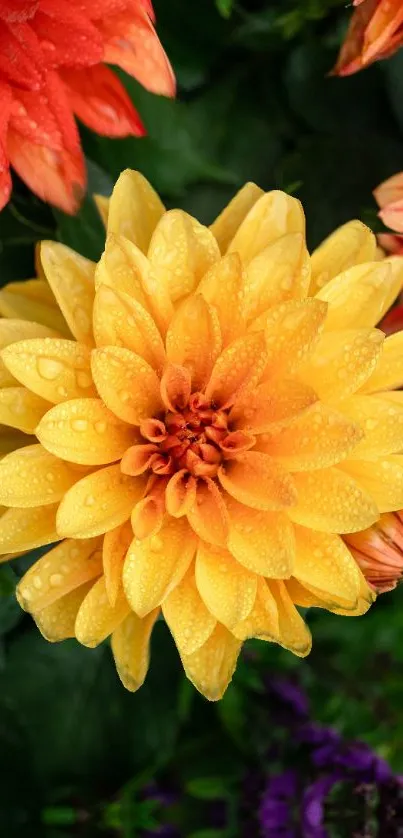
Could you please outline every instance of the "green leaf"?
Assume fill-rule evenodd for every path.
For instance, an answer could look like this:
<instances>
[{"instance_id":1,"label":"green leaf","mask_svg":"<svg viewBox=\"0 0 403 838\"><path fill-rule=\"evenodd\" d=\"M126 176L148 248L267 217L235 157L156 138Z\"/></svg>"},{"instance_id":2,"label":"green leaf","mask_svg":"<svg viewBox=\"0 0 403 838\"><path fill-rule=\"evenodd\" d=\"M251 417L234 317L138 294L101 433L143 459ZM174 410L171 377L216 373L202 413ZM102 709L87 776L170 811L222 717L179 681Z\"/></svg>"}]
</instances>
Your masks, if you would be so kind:
<instances>
[{"instance_id":1,"label":"green leaf","mask_svg":"<svg viewBox=\"0 0 403 838\"><path fill-rule=\"evenodd\" d=\"M234 0L216 0L216 5L221 15L225 18L229 18L232 12Z\"/></svg>"},{"instance_id":2,"label":"green leaf","mask_svg":"<svg viewBox=\"0 0 403 838\"><path fill-rule=\"evenodd\" d=\"M221 776L211 776L207 777L197 778L188 781L186 784L186 792L193 797L203 800L214 800L225 799L228 795L228 782Z\"/></svg>"},{"instance_id":3,"label":"green leaf","mask_svg":"<svg viewBox=\"0 0 403 838\"><path fill-rule=\"evenodd\" d=\"M88 176L88 191L78 213L73 216L68 215L59 210L52 209L57 223L57 236L62 242L88 258L98 261L103 251L105 240L105 231L100 217L92 197L93 194L110 195L113 187L113 180L94 162L87 160Z\"/></svg>"}]
</instances>

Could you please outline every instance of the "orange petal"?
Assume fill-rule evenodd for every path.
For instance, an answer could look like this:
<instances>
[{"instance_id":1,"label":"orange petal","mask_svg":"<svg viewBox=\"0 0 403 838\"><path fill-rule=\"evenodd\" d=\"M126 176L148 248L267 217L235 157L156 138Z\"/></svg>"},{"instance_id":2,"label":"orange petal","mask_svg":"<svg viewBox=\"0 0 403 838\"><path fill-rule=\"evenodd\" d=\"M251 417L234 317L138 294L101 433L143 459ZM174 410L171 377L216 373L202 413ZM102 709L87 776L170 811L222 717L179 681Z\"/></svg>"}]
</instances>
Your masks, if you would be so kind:
<instances>
[{"instance_id":1,"label":"orange petal","mask_svg":"<svg viewBox=\"0 0 403 838\"><path fill-rule=\"evenodd\" d=\"M94 280L95 264L63 244L49 241L43 241L41 247L41 262L47 279L59 306L72 333L77 340L93 346L92 327L92 310L94 298Z\"/></svg>"},{"instance_id":2,"label":"orange petal","mask_svg":"<svg viewBox=\"0 0 403 838\"><path fill-rule=\"evenodd\" d=\"M270 581L269 587L271 592L275 599L278 611L279 627L279 642L282 646L300 657L305 657L311 651L312 640L310 632L294 605L287 591L286 583L279 581Z\"/></svg>"},{"instance_id":3,"label":"orange petal","mask_svg":"<svg viewBox=\"0 0 403 838\"><path fill-rule=\"evenodd\" d=\"M27 434L32 434L37 427L38 423L51 406L49 402L41 398L24 387L15 386L0 390L0 423L22 431Z\"/></svg>"},{"instance_id":4,"label":"orange petal","mask_svg":"<svg viewBox=\"0 0 403 838\"><path fill-rule=\"evenodd\" d=\"M309 256L302 233L289 233L273 242L256 256L248 265L245 278L245 306L247 319L252 320L273 306L290 299L302 299L306 297L310 279L310 267Z\"/></svg>"},{"instance_id":5,"label":"orange petal","mask_svg":"<svg viewBox=\"0 0 403 838\"><path fill-rule=\"evenodd\" d=\"M8 509L0 518L0 555L7 553L21 553L57 541L59 537L56 530L56 518L57 504L27 508L16 508Z\"/></svg>"},{"instance_id":6,"label":"orange petal","mask_svg":"<svg viewBox=\"0 0 403 838\"><path fill-rule=\"evenodd\" d=\"M118 675L127 691L135 692L144 683L149 664L149 645L151 633L160 610L156 609L150 613L143 620L131 612L113 632L111 642L112 650Z\"/></svg>"},{"instance_id":7,"label":"orange petal","mask_svg":"<svg viewBox=\"0 0 403 838\"><path fill-rule=\"evenodd\" d=\"M198 480L197 485L196 499L194 505L187 510L187 515L189 523L196 534L205 541L221 547L225 547L228 536L228 515L223 497L219 487L214 481L207 477Z\"/></svg>"},{"instance_id":8,"label":"orange petal","mask_svg":"<svg viewBox=\"0 0 403 838\"><path fill-rule=\"evenodd\" d=\"M94 335L97 346L122 346L140 356L157 371L161 371L165 361L165 350L161 336L151 316L141 304L124 292L118 291L106 285L100 285L96 294L94 306Z\"/></svg>"},{"instance_id":9,"label":"orange petal","mask_svg":"<svg viewBox=\"0 0 403 838\"><path fill-rule=\"evenodd\" d=\"M283 427L264 434L259 437L259 449L270 455L283 464L288 471L305 471L334 465L347 457L364 436L363 432L360 427L347 419L343 414L324 404L318 402L297 416Z\"/></svg>"},{"instance_id":10,"label":"orange petal","mask_svg":"<svg viewBox=\"0 0 403 838\"><path fill-rule=\"evenodd\" d=\"M148 489L146 496L136 504L132 512L131 521L133 532L136 538L141 540L158 534L163 524L165 513L165 491L168 478L163 478L159 477L155 482L151 489Z\"/></svg>"},{"instance_id":11,"label":"orange petal","mask_svg":"<svg viewBox=\"0 0 403 838\"><path fill-rule=\"evenodd\" d=\"M357 565L346 545L338 535L313 531L296 525L295 529L296 543L296 558L293 576L309 590L327 600L330 604L352 610L356 607L360 591L360 579Z\"/></svg>"},{"instance_id":12,"label":"orange petal","mask_svg":"<svg viewBox=\"0 0 403 838\"><path fill-rule=\"evenodd\" d=\"M59 642L66 639L75 637L75 623L78 611L83 601L93 584L93 580L84 584L32 615L35 622L43 637L49 642Z\"/></svg>"},{"instance_id":13,"label":"orange petal","mask_svg":"<svg viewBox=\"0 0 403 838\"><path fill-rule=\"evenodd\" d=\"M155 372L144 359L127 349L120 347L106 347L93 351L91 362L94 381L101 398L109 409L123 421L138 425L145 419L157 413L162 407L159 388L159 380Z\"/></svg>"},{"instance_id":14,"label":"orange petal","mask_svg":"<svg viewBox=\"0 0 403 838\"><path fill-rule=\"evenodd\" d=\"M180 469L176 474L171 477L167 485L165 493L166 509L169 515L179 518L187 514L190 508L194 506L196 499L196 479L185 469Z\"/></svg>"},{"instance_id":15,"label":"orange petal","mask_svg":"<svg viewBox=\"0 0 403 838\"><path fill-rule=\"evenodd\" d=\"M283 192L275 190L262 195L254 204L240 225L227 249L231 252L238 252L244 264L248 264L252 259L260 253L271 243L287 233L305 233L305 220L303 210L299 201Z\"/></svg>"},{"instance_id":16,"label":"orange petal","mask_svg":"<svg viewBox=\"0 0 403 838\"><path fill-rule=\"evenodd\" d=\"M0 314L4 317L33 321L48 328L55 329L64 336L71 337L70 331L58 307L54 296L47 282L41 279L34 279L21 282L9 283L0 290Z\"/></svg>"},{"instance_id":17,"label":"orange petal","mask_svg":"<svg viewBox=\"0 0 403 838\"><path fill-rule=\"evenodd\" d=\"M158 451L158 447L154 444L147 444L141 443L128 448L122 457L121 466L122 473L132 476L137 476L147 471L152 464Z\"/></svg>"},{"instance_id":18,"label":"orange petal","mask_svg":"<svg viewBox=\"0 0 403 838\"><path fill-rule=\"evenodd\" d=\"M258 186L250 182L243 186L216 219L210 227L218 243L221 253L225 253L230 243L238 229L250 210L264 193Z\"/></svg>"},{"instance_id":19,"label":"orange petal","mask_svg":"<svg viewBox=\"0 0 403 838\"><path fill-rule=\"evenodd\" d=\"M66 494L60 505L57 516L57 532L62 536L80 538L88 538L108 532L128 520L134 505L143 496L147 482L143 477L136 478L128 477L122 474L119 465L113 465L101 469L86 476L76 483Z\"/></svg>"},{"instance_id":20,"label":"orange petal","mask_svg":"<svg viewBox=\"0 0 403 838\"><path fill-rule=\"evenodd\" d=\"M124 560L133 537L133 532L129 521L106 533L103 542L103 548L102 559L106 590L109 602L112 607L116 604L117 598L122 586L122 575Z\"/></svg>"},{"instance_id":21,"label":"orange petal","mask_svg":"<svg viewBox=\"0 0 403 838\"><path fill-rule=\"evenodd\" d=\"M172 364L167 364L162 377L160 387L161 397L167 410L174 412L181 410L187 406L191 393L191 375L189 370L184 367Z\"/></svg>"},{"instance_id":22,"label":"orange petal","mask_svg":"<svg viewBox=\"0 0 403 838\"><path fill-rule=\"evenodd\" d=\"M125 593L132 608L140 617L144 617L156 607L160 605L181 580L189 567L196 549L196 541L185 518L177 519L167 518L158 534L142 540L134 539L130 547L125 561L123 575L123 582Z\"/></svg>"},{"instance_id":23,"label":"orange petal","mask_svg":"<svg viewBox=\"0 0 403 838\"><path fill-rule=\"evenodd\" d=\"M217 701L222 697L230 682L235 669L242 643L238 640L223 625L217 625L213 632L205 643L191 655L181 654L182 663L187 677L204 697L211 701Z\"/></svg>"},{"instance_id":24,"label":"orange petal","mask_svg":"<svg viewBox=\"0 0 403 838\"><path fill-rule=\"evenodd\" d=\"M241 621L247 618L253 607L256 595L257 585L257 579L256 575L239 564L229 552L209 545L204 542L200 542L196 558L195 573L196 582L199 593L209 611L220 622L230 630Z\"/></svg>"},{"instance_id":25,"label":"orange petal","mask_svg":"<svg viewBox=\"0 0 403 838\"><path fill-rule=\"evenodd\" d=\"M34 338L26 340L22 340L2 350L1 357L8 370L23 384L30 390L50 402L55 404L71 399L97 395L92 380L90 365L90 352L88 346L73 341L50 338Z\"/></svg>"},{"instance_id":26,"label":"orange petal","mask_svg":"<svg viewBox=\"0 0 403 838\"><path fill-rule=\"evenodd\" d=\"M101 575L102 569L101 540L99 538L86 540L81 542L73 539L68 539L60 543L32 565L19 582L16 593L19 604L25 610L31 613L35 613L47 607L77 588Z\"/></svg>"},{"instance_id":27,"label":"orange petal","mask_svg":"<svg viewBox=\"0 0 403 838\"><path fill-rule=\"evenodd\" d=\"M140 172L126 169L119 177L115 185L109 202L108 225L108 234L113 233L118 236L124 236L140 248L141 252L146 253L154 228L164 213L165 209L156 192Z\"/></svg>"},{"instance_id":28,"label":"orange petal","mask_svg":"<svg viewBox=\"0 0 403 838\"><path fill-rule=\"evenodd\" d=\"M36 429L36 435L45 448L56 456L69 461L85 465L101 465L118 460L130 445L139 439L139 435L134 428L119 421L113 413L107 409L100 399L77 399L55 406L45 414Z\"/></svg>"},{"instance_id":29,"label":"orange petal","mask_svg":"<svg viewBox=\"0 0 403 838\"><path fill-rule=\"evenodd\" d=\"M276 380L274 387L272 381L267 381L258 386L245 401L237 402L230 414L230 422L232 427L242 428L250 430L255 434L261 434L274 429L274 425L287 425L295 418L316 402L318 397L312 388L296 379L280 379Z\"/></svg>"},{"instance_id":30,"label":"orange petal","mask_svg":"<svg viewBox=\"0 0 403 838\"><path fill-rule=\"evenodd\" d=\"M160 42L147 9L137 5L134 9L130 8L118 16L112 16L110 25L106 14L103 20L106 37L104 60L109 63L120 67L127 73L137 79L138 82L148 90L159 95L175 96L175 77L167 56Z\"/></svg>"},{"instance_id":31,"label":"orange petal","mask_svg":"<svg viewBox=\"0 0 403 838\"><path fill-rule=\"evenodd\" d=\"M304 526L321 532L338 533L355 532L368 527L379 518L379 512L373 500L359 485L355 480L336 467L319 470L310 473L300 473L292 475L298 495L298 503L288 511L289 517L294 521Z\"/></svg>"},{"instance_id":32,"label":"orange petal","mask_svg":"<svg viewBox=\"0 0 403 838\"><path fill-rule=\"evenodd\" d=\"M341 226L321 243L311 256L312 280L310 290L311 297L332 279L339 274L359 264L375 260L376 244L376 238L370 229L360 221L352 220Z\"/></svg>"},{"instance_id":33,"label":"orange petal","mask_svg":"<svg viewBox=\"0 0 403 838\"><path fill-rule=\"evenodd\" d=\"M266 454L254 451L249 451L238 456L236 460L229 461L219 469L218 476L220 482L229 494L240 502L255 509L274 511L284 509L296 504L296 495L293 481L289 474L274 460Z\"/></svg>"},{"instance_id":34,"label":"orange petal","mask_svg":"<svg viewBox=\"0 0 403 838\"><path fill-rule=\"evenodd\" d=\"M166 213L160 220L153 233L148 252L151 269L156 278L158 283L167 288L171 299L174 302L193 292L201 278L220 257L218 245L211 231L202 225L194 218L181 210L175 209Z\"/></svg>"},{"instance_id":35,"label":"orange petal","mask_svg":"<svg viewBox=\"0 0 403 838\"><path fill-rule=\"evenodd\" d=\"M213 307L208 304L201 295L197 294L184 301L176 312L170 324L166 337L166 347L168 360L173 364L181 366L188 370L191 376L193 391L201 390L207 382L221 350L221 336L218 318Z\"/></svg>"},{"instance_id":36,"label":"orange petal","mask_svg":"<svg viewBox=\"0 0 403 838\"><path fill-rule=\"evenodd\" d=\"M255 638L266 641L273 642L279 642L280 633L277 603L266 582L263 578L258 578L257 593L253 609L247 618L239 622L232 630L234 635L240 640L244 641L251 638Z\"/></svg>"},{"instance_id":37,"label":"orange petal","mask_svg":"<svg viewBox=\"0 0 403 838\"><path fill-rule=\"evenodd\" d=\"M315 348L303 366L299 370L299 374L305 382L314 387L320 398L324 400L345 398L360 388L376 368L378 360L382 352L383 333L375 329L352 329L333 332L327 332L321 335Z\"/></svg>"},{"instance_id":38,"label":"orange petal","mask_svg":"<svg viewBox=\"0 0 403 838\"><path fill-rule=\"evenodd\" d=\"M255 388L263 374L267 360L265 341L263 333L257 333L244 336L234 341L223 351L216 362L206 389L206 397L215 402L223 408L231 406L238 399L244 398Z\"/></svg>"},{"instance_id":39,"label":"orange petal","mask_svg":"<svg viewBox=\"0 0 403 838\"><path fill-rule=\"evenodd\" d=\"M226 497L226 501L230 522L229 528L228 549L238 562L250 570L265 577L278 578L287 578L292 575L295 558L295 542L292 525L287 516L282 513L270 512L255 510L242 504L230 497Z\"/></svg>"},{"instance_id":40,"label":"orange petal","mask_svg":"<svg viewBox=\"0 0 403 838\"><path fill-rule=\"evenodd\" d=\"M265 332L267 357L267 366L264 379L283 376L285 372L296 368L312 350L324 325L327 312L326 304L318 300L312 298L302 301L291 301L283 303L270 310L265 318Z\"/></svg>"},{"instance_id":41,"label":"orange petal","mask_svg":"<svg viewBox=\"0 0 403 838\"><path fill-rule=\"evenodd\" d=\"M164 617L170 629L181 654L191 654L201 647L211 635L216 625L216 620L207 608L200 596L196 584L193 567L192 567L172 592L166 597L162 608Z\"/></svg>"},{"instance_id":42,"label":"orange petal","mask_svg":"<svg viewBox=\"0 0 403 838\"><path fill-rule=\"evenodd\" d=\"M106 590L105 577L102 576L92 587L83 601L77 614L75 625L75 636L80 643L92 649L104 641L120 625L130 612L130 607L122 592L118 597L113 608L109 603Z\"/></svg>"},{"instance_id":43,"label":"orange petal","mask_svg":"<svg viewBox=\"0 0 403 838\"><path fill-rule=\"evenodd\" d=\"M197 289L197 293L202 295L205 300L215 309L219 321L223 344L224 348L244 332L244 301L243 288L244 280L241 262L238 253L232 253L215 262L202 279Z\"/></svg>"},{"instance_id":44,"label":"orange petal","mask_svg":"<svg viewBox=\"0 0 403 838\"><path fill-rule=\"evenodd\" d=\"M40 505L52 504L62 499L65 493L82 475L82 469L60 460L48 452L40 445L34 444L9 453L0 461L0 503L12 507L34 507Z\"/></svg>"}]
</instances>

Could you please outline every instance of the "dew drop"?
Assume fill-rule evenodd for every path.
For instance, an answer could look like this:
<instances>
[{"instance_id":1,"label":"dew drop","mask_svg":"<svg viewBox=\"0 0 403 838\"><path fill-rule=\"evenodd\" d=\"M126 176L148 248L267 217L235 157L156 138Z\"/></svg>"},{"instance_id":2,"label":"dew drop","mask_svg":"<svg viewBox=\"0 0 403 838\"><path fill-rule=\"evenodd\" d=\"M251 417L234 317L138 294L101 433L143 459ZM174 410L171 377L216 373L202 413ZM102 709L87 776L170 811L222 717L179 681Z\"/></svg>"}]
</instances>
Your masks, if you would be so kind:
<instances>
[{"instance_id":1,"label":"dew drop","mask_svg":"<svg viewBox=\"0 0 403 838\"><path fill-rule=\"evenodd\" d=\"M83 432L87 430L88 426L88 421L85 419L73 419L71 423L71 426L73 430L79 432Z\"/></svg>"},{"instance_id":2,"label":"dew drop","mask_svg":"<svg viewBox=\"0 0 403 838\"><path fill-rule=\"evenodd\" d=\"M100 434L102 434L106 432L107 426L106 422L102 421L96 421L94 425L95 431Z\"/></svg>"},{"instance_id":3,"label":"dew drop","mask_svg":"<svg viewBox=\"0 0 403 838\"><path fill-rule=\"evenodd\" d=\"M85 506L90 506L88 507L94 506L95 502L95 497L92 495L88 495L85 500Z\"/></svg>"},{"instance_id":4,"label":"dew drop","mask_svg":"<svg viewBox=\"0 0 403 838\"><path fill-rule=\"evenodd\" d=\"M62 574L61 574L56 573L51 575L49 581L51 586L53 587L57 587L62 584L63 580L63 578Z\"/></svg>"},{"instance_id":5,"label":"dew drop","mask_svg":"<svg viewBox=\"0 0 403 838\"><path fill-rule=\"evenodd\" d=\"M55 379L59 376L63 369L63 365L58 361L50 358L43 357L37 359L37 370L39 375L43 378L50 381Z\"/></svg>"},{"instance_id":6,"label":"dew drop","mask_svg":"<svg viewBox=\"0 0 403 838\"><path fill-rule=\"evenodd\" d=\"M76 373L76 379L78 387L85 389L89 388L92 384L92 380L90 374L83 370L81 370Z\"/></svg>"}]
</instances>

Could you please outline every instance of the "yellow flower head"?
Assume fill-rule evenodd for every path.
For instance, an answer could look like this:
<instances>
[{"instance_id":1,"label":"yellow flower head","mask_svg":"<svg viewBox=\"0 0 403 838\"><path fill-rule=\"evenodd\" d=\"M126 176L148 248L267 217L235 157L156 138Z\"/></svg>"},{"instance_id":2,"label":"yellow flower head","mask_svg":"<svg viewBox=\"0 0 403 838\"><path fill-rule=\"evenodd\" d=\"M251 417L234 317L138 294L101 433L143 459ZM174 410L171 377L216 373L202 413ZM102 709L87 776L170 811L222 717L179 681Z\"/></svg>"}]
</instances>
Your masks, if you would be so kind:
<instances>
[{"instance_id":1,"label":"yellow flower head","mask_svg":"<svg viewBox=\"0 0 403 838\"><path fill-rule=\"evenodd\" d=\"M0 547L3 558L53 542L61 542L32 566L20 583L17 597L50 641L73 637L91 648L110 636L119 675L127 688L135 691L145 678L151 629L161 610L172 633L188 677L208 699L220 699L231 678L243 640L253 637L275 642L301 656L308 654L312 639L295 605L322 607L343 615L364 614L374 597L342 536L369 528L382 513L403 508L403 455L403 407L403 393L392 390L403 385L403 332L386 339L375 327L403 286L403 258L376 261L375 236L357 220L337 230L310 258L305 243L305 220L299 201L279 191L264 193L251 183L244 187L209 229L181 210L166 211L156 193L140 174L128 170L119 178L109 203L103 198L100 207L107 224L106 248L97 266L59 243L41 244L41 279L6 286L0 293L0 384L1 451L0 480Z\"/></svg>"}]
</instances>

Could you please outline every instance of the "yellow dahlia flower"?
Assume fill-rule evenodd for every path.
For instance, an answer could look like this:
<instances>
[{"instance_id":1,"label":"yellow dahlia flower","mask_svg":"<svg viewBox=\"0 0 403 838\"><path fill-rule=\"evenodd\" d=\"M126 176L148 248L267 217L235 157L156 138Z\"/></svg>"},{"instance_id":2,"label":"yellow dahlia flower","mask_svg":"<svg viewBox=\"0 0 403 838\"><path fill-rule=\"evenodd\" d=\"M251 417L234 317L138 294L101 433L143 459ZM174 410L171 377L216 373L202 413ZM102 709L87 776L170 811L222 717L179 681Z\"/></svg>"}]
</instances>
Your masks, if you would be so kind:
<instances>
[{"instance_id":1,"label":"yellow dahlia flower","mask_svg":"<svg viewBox=\"0 0 403 838\"><path fill-rule=\"evenodd\" d=\"M403 393L392 391L403 384L403 332L386 339L375 327L403 286L403 258L376 261L375 236L357 220L339 229L310 257L306 248L304 213L298 200L276 190L265 194L255 185L247 184L208 229L182 210L166 211L156 193L140 174L128 171L119 178L109 203L103 198L100 207L107 224L106 248L97 266L59 243L43 242L41 249L42 278L6 286L0 293L1 390L0 395L1 448L0 479L0 550L4 558L53 542L60 542L31 567L18 586L18 600L33 616L44 636L53 642L71 636L93 648L110 635L118 672L126 688L136 690L146 675L151 629L161 610L172 633L188 677L208 699L220 699L231 678L243 640L253 637L275 642L302 656L310 652L311 636L295 605L322 607L343 615L364 614L374 597L342 536L369 528L382 513L403 508L403 445Z\"/></svg>"}]
</instances>

